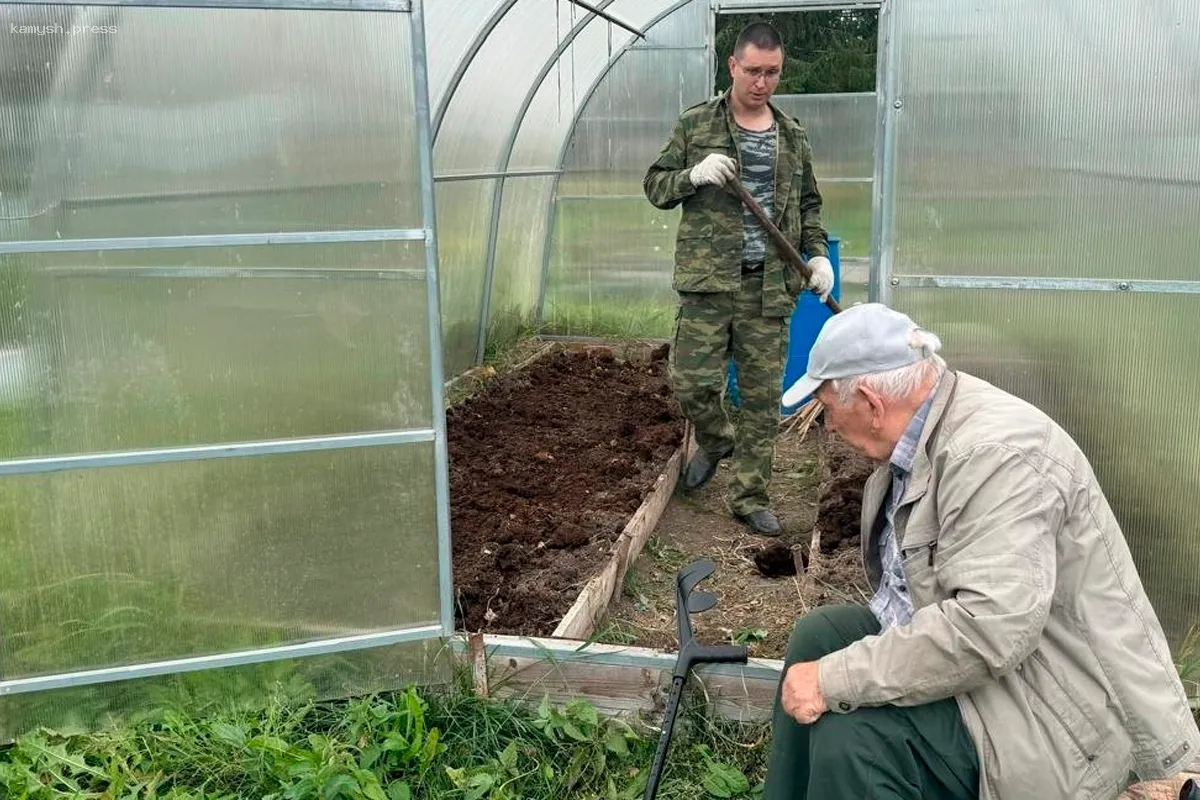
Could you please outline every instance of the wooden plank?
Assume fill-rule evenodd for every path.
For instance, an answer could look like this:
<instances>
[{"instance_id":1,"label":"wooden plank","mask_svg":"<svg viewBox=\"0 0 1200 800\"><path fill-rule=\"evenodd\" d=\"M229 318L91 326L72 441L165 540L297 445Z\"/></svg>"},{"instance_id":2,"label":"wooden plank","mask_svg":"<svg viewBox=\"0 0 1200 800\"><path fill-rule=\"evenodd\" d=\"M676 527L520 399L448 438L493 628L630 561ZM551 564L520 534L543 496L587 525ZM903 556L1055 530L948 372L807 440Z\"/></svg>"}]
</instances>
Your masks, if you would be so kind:
<instances>
[{"instance_id":1,"label":"wooden plank","mask_svg":"<svg viewBox=\"0 0 1200 800\"><path fill-rule=\"evenodd\" d=\"M552 634L553 638L588 639L595 630L596 622L613 597L616 585L616 573L620 554L613 553L599 574L586 584L571 607L558 624Z\"/></svg>"},{"instance_id":2,"label":"wooden plank","mask_svg":"<svg viewBox=\"0 0 1200 800\"><path fill-rule=\"evenodd\" d=\"M473 684L476 696L486 698L490 696L486 659L486 644L482 633L471 633L468 640L468 651L473 670Z\"/></svg>"},{"instance_id":3,"label":"wooden plank","mask_svg":"<svg viewBox=\"0 0 1200 800\"><path fill-rule=\"evenodd\" d=\"M575 699L588 700L602 715L637 716L656 721L662 716L677 654L656 649L547 638L483 635L491 697L511 699L534 708L545 699L559 707ZM687 701L701 701L708 715L739 722L765 722L771 719L775 694L784 663L780 660L751 658L746 665L706 665L694 668L687 684ZM1182 772L1171 779L1135 784L1121 795L1121 800L1175 800L1187 778L1200 779L1195 772ZM464 660L472 660L472 647L460 634L449 641L449 650Z\"/></svg>"},{"instance_id":4,"label":"wooden plank","mask_svg":"<svg viewBox=\"0 0 1200 800\"><path fill-rule=\"evenodd\" d=\"M673 494L678 483L683 462L683 446L681 446L667 463L656 482L655 488L638 509L623 530L617 541L615 559L617 566L614 593L622 586L626 575L633 563L640 554L651 532L655 529Z\"/></svg>"},{"instance_id":5,"label":"wooden plank","mask_svg":"<svg viewBox=\"0 0 1200 800\"><path fill-rule=\"evenodd\" d=\"M559 350L559 345L552 342L544 344L535 352L512 367L510 372L518 372L527 368L539 360L550 354Z\"/></svg>"},{"instance_id":6,"label":"wooden plank","mask_svg":"<svg viewBox=\"0 0 1200 800\"><path fill-rule=\"evenodd\" d=\"M560 706L573 699L586 699L602 713L616 715L661 715L670 686L676 654L649 648L610 645L563 639L484 635L490 694L537 706L544 698ZM690 698L704 701L707 713L727 719L760 722L770 719L783 661L751 658L746 665L703 665L694 669L687 684ZM469 649L460 636L451 641L451 648L469 658Z\"/></svg>"}]
</instances>

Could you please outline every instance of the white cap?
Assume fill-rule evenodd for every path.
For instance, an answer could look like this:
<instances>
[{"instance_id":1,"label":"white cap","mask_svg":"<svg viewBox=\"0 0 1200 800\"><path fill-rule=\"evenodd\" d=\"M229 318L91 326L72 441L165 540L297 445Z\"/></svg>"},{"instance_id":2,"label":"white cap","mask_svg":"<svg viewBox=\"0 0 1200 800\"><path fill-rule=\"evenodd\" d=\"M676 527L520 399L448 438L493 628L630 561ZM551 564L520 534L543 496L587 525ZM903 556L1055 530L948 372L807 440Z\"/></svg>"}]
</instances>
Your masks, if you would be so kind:
<instances>
[{"instance_id":1,"label":"white cap","mask_svg":"<svg viewBox=\"0 0 1200 800\"><path fill-rule=\"evenodd\" d=\"M866 303L853 306L834 315L824 324L809 354L806 373L783 393L782 404L789 408L816 391L825 380L842 379L895 369L915 363L936 351L940 343L934 335L931 347L919 347L913 344L913 331L922 330L906 315L879 303Z\"/></svg>"}]
</instances>

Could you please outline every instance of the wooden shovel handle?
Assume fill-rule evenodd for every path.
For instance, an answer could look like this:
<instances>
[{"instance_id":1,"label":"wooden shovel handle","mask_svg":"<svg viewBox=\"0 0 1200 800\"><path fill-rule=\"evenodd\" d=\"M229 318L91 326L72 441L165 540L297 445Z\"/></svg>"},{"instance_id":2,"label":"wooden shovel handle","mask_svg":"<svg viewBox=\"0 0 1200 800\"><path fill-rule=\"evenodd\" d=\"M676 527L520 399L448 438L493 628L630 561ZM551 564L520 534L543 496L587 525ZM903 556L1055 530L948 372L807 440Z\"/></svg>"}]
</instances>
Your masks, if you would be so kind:
<instances>
[{"instance_id":1,"label":"wooden shovel handle","mask_svg":"<svg viewBox=\"0 0 1200 800\"><path fill-rule=\"evenodd\" d=\"M806 281L811 281L812 274L810 268L804 263L800 254L776 226L761 206L749 193L740 181L735 176L727 184L741 199L744 204L754 215L784 255L800 272ZM841 311L840 304L830 295L825 301L825 305L835 314Z\"/></svg>"}]
</instances>

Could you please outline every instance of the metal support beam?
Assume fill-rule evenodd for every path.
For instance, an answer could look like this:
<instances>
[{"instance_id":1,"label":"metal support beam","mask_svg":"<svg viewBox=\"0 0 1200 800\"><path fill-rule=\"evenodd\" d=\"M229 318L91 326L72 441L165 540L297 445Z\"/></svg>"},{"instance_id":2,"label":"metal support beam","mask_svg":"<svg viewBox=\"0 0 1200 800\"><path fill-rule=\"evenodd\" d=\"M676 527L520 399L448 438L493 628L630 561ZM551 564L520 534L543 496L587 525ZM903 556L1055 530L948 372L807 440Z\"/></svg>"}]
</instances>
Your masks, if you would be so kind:
<instances>
[{"instance_id":1,"label":"metal support beam","mask_svg":"<svg viewBox=\"0 0 1200 800\"><path fill-rule=\"evenodd\" d=\"M527 177L550 176L558 174L558 170L547 169L541 170L532 169L528 170L514 170L505 172L499 171L436 175L434 179L437 182L467 181L485 179L517 177Z\"/></svg>"},{"instance_id":2,"label":"metal support beam","mask_svg":"<svg viewBox=\"0 0 1200 800\"><path fill-rule=\"evenodd\" d=\"M706 38L705 42L706 56L706 92L715 90L719 59L716 49L717 27L717 12L718 0L707 0L710 4L706 22Z\"/></svg>"},{"instance_id":3,"label":"metal support beam","mask_svg":"<svg viewBox=\"0 0 1200 800\"><path fill-rule=\"evenodd\" d=\"M141 450L77 455L45 456L0 461L0 477L57 472L72 470L135 466L150 464L186 462L229 458L298 453L366 447L391 446L431 441L435 439L434 429L421 428L380 433L354 434L172 447Z\"/></svg>"},{"instance_id":4,"label":"metal support beam","mask_svg":"<svg viewBox=\"0 0 1200 800\"><path fill-rule=\"evenodd\" d=\"M230 187L217 190L190 190L132 194L90 195L62 199L57 205L63 209L73 209L120 204L134 204L168 202L183 202L281 196L289 197L308 192L318 193L333 190L377 190L380 185L380 180L347 182L334 184L305 184L268 187L263 186L247 188Z\"/></svg>"},{"instance_id":5,"label":"metal support beam","mask_svg":"<svg viewBox=\"0 0 1200 800\"><path fill-rule=\"evenodd\" d=\"M642 31L615 17L602 10L602 9L582 0L567 0L570 2L632 33L639 38L645 39L645 35Z\"/></svg>"},{"instance_id":6,"label":"metal support beam","mask_svg":"<svg viewBox=\"0 0 1200 800\"><path fill-rule=\"evenodd\" d=\"M476 35L456 67L434 114L432 120L432 142L436 143L444 117L461 81L474 58L504 17L515 5L518 0L505 0L495 10Z\"/></svg>"},{"instance_id":7,"label":"metal support beam","mask_svg":"<svg viewBox=\"0 0 1200 800\"><path fill-rule=\"evenodd\" d=\"M37 271L41 274L58 277L111 279L115 278L189 280L232 279L258 280L269 279L279 280L352 281L424 281L426 276L424 270L404 268L396 269L329 269L323 268L221 267L190 266L186 267L156 266L141 267L45 266L38 264Z\"/></svg>"},{"instance_id":8,"label":"metal support beam","mask_svg":"<svg viewBox=\"0 0 1200 800\"><path fill-rule=\"evenodd\" d=\"M881 8L878 26L877 65L877 115L872 202L871 268L868 286L868 299L873 302L890 303L890 276L893 268L894 244L896 121L902 107L896 74L898 44L896 40L896 9L892 0L885 0Z\"/></svg>"},{"instance_id":9,"label":"metal support beam","mask_svg":"<svg viewBox=\"0 0 1200 800\"><path fill-rule=\"evenodd\" d=\"M616 64L629 51L635 49L633 41L625 45L610 58L608 63L581 98L561 144L555 163L558 173L554 179L547 205L547 219L545 241L543 248L543 264L537 304L536 320L539 326L544 322L545 303L556 220L556 195L564 167L566 156L581 118L595 93ZM649 32L661 21L694 2L706 2L710 0L679 0L647 23L644 28ZM694 48L711 53L711 42L703 47Z\"/></svg>"},{"instance_id":10,"label":"metal support beam","mask_svg":"<svg viewBox=\"0 0 1200 800\"><path fill-rule=\"evenodd\" d=\"M521 128L528 110L541 87L560 57L584 28L596 18L596 14L590 13L576 23L547 59L539 73L533 80L515 117L514 122L500 152L496 170L501 173L506 173ZM502 175L497 181L494 189L486 255L484 284L481 303L481 310L477 341L476 363L482 363L486 349L487 331L495 269L495 263L505 184L505 179ZM602 0L602 8L609 5L616 0Z\"/></svg>"},{"instance_id":11,"label":"metal support beam","mask_svg":"<svg viewBox=\"0 0 1200 800\"><path fill-rule=\"evenodd\" d=\"M795 94L779 94L773 95L772 99L777 102L795 99L805 101L811 101L824 99L837 100L841 100L854 97L866 99L869 98L876 98L878 93L872 89L871 91L853 92L833 92L817 93Z\"/></svg>"},{"instance_id":12,"label":"metal support beam","mask_svg":"<svg viewBox=\"0 0 1200 800\"><path fill-rule=\"evenodd\" d=\"M0 255L16 253L84 252L123 250L150 250L204 247L230 247L295 244L350 243L396 241L419 241L425 239L425 229L368 229L364 230L339 230L331 231L188 235L166 236L94 238L32 240L0 242Z\"/></svg>"},{"instance_id":13,"label":"metal support beam","mask_svg":"<svg viewBox=\"0 0 1200 800\"><path fill-rule=\"evenodd\" d=\"M724 14L747 13L761 14L806 11L841 10L871 9L878 8L888 0L715 0L715 13Z\"/></svg>"},{"instance_id":14,"label":"metal support beam","mask_svg":"<svg viewBox=\"0 0 1200 800\"><path fill-rule=\"evenodd\" d=\"M980 289L1054 291L1078 291L1167 294L1200 294L1200 281L1123 279L1002 276L912 275L895 275L888 280L891 287L925 289Z\"/></svg>"},{"instance_id":15,"label":"metal support beam","mask_svg":"<svg viewBox=\"0 0 1200 800\"><path fill-rule=\"evenodd\" d=\"M425 253L431 384L434 437L436 524L439 586L439 608L442 636L450 636L454 629L452 554L450 526L448 446L446 430L443 350L436 222L436 202L434 178L433 138L430 103L423 0L413 0L412 34L414 95L416 108L422 218L426 230Z\"/></svg>"},{"instance_id":16,"label":"metal support beam","mask_svg":"<svg viewBox=\"0 0 1200 800\"><path fill-rule=\"evenodd\" d=\"M0 0L0 5L86 6L111 6L134 7L235 9L326 11L364 11L409 12L411 8L410 0L14 0Z\"/></svg>"},{"instance_id":17,"label":"metal support beam","mask_svg":"<svg viewBox=\"0 0 1200 800\"><path fill-rule=\"evenodd\" d=\"M248 665L308 656L348 652L408 642L413 642L436 638L440 633L440 626L426 625L401 630L333 638L298 644L146 663L0 681L0 697L17 694L176 674L195 671Z\"/></svg>"}]
</instances>

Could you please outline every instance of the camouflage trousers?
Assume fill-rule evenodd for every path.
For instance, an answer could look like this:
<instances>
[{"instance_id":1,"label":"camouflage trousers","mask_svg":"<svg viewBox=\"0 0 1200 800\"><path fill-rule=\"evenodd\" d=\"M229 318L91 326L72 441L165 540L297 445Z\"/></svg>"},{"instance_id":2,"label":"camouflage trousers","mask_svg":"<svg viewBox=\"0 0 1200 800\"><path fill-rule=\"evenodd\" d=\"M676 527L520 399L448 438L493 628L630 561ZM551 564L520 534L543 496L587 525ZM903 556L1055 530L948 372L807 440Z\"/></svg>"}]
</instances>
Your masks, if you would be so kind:
<instances>
[{"instance_id":1,"label":"camouflage trousers","mask_svg":"<svg viewBox=\"0 0 1200 800\"><path fill-rule=\"evenodd\" d=\"M681 292L670 362L670 382L681 409L694 428L697 446L713 459L732 451L733 478L729 486L728 501L734 514L745 515L769 507L768 486L771 476L776 436L779 430L782 380L787 358L790 318L762 315L762 272L744 275L740 292L704 293ZM724 402L731 357L736 364L739 405L738 424L734 426Z\"/></svg>"}]
</instances>

